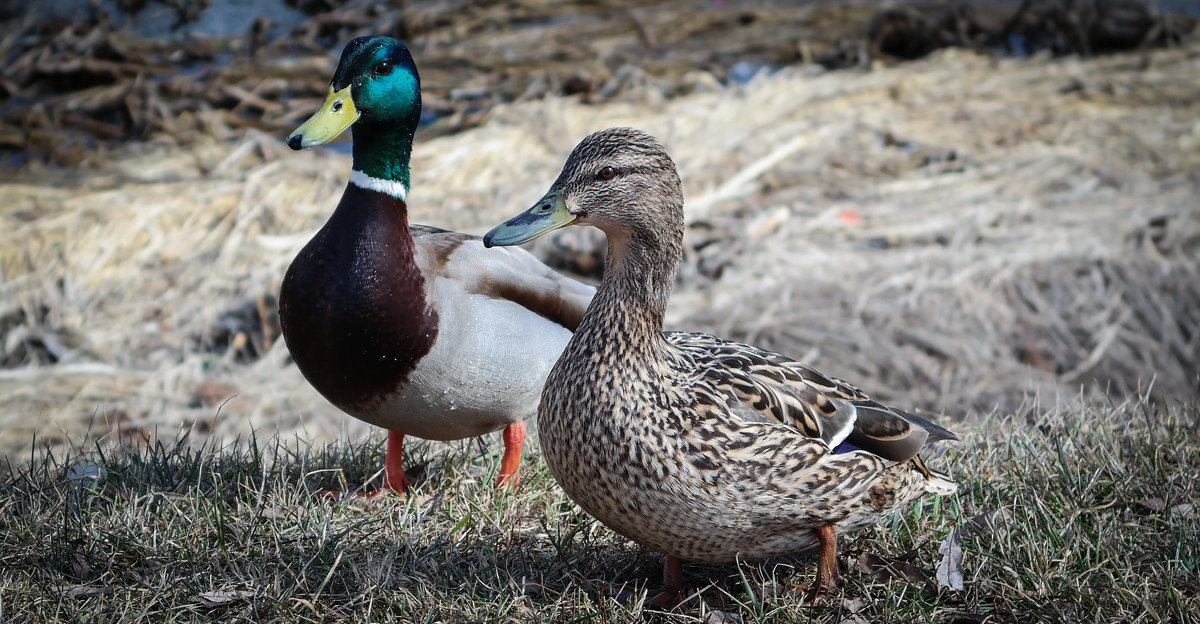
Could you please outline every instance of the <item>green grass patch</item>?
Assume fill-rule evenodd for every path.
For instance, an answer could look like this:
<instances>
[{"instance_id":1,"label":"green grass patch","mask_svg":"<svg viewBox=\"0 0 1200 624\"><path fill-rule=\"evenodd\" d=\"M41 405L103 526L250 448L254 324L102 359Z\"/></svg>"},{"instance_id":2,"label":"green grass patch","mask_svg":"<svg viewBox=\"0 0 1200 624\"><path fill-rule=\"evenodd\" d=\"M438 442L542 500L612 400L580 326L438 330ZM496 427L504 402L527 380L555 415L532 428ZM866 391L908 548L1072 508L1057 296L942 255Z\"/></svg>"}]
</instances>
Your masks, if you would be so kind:
<instances>
[{"instance_id":1,"label":"green grass patch","mask_svg":"<svg viewBox=\"0 0 1200 624\"><path fill-rule=\"evenodd\" d=\"M89 447L65 458L47 457L12 467L0 479L0 622L210 622L360 622L633 622L648 618L666 622L1190 622L1200 610L1200 434L1197 405L1162 408L1148 402L1067 412L1036 410L958 428L966 442L939 459L962 483L958 496L928 500L840 542L845 583L841 598L816 606L805 605L802 593L816 571L812 556L725 566L686 565L685 576L698 595L677 613L652 613L642 608L645 590L661 583L660 557L616 536L581 512L557 488L535 450L528 455L517 492L491 488L501 449L497 438L446 444L409 444L409 461L426 465L428 477L405 499L329 503L314 494L323 488L353 489L378 478L383 442L313 446L295 440L247 441L220 447L187 441L138 447ZM963 590L938 588L939 545L957 527L963 550Z\"/></svg>"}]
</instances>

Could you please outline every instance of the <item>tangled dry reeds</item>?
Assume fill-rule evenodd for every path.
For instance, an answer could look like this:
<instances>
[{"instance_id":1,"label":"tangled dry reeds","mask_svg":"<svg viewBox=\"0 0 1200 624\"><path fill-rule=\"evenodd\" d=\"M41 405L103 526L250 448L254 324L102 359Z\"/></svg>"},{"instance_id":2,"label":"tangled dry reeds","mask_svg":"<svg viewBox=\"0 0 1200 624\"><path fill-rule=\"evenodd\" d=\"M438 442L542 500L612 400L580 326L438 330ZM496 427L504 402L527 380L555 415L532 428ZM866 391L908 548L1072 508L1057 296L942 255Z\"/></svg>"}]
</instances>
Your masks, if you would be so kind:
<instances>
[{"instance_id":1,"label":"tangled dry reeds","mask_svg":"<svg viewBox=\"0 0 1200 624\"><path fill-rule=\"evenodd\" d=\"M744 88L709 87L671 99L653 84L635 85L603 107L561 96L495 107L484 124L460 133L419 140L415 153L412 221L479 233L540 197L573 144L588 131L617 124L638 126L660 137L678 161L688 201L688 253L668 319L670 327L706 330L792 354L892 401L963 417L1012 408L1033 393L1044 403L1144 391L1171 401L1196 396L1200 344L1200 44L1100 58L1003 60L952 49L904 66L833 72L806 65L757 78ZM56 444L90 433L145 440L158 428L229 437L249 431L299 430L315 439L363 429L317 397L290 363L274 322L274 296L287 263L333 208L349 169L348 157L330 150L291 154L277 136L251 130L236 144L198 140L186 148L151 143L132 146L110 165L82 173L53 174L5 183L0 232L0 454L26 457L32 442ZM538 252L594 271L593 237L574 235L544 242Z\"/></svg>"},{"instance_id":2,"label":"tangled dry reeds","mask_svg":"<svg viewBox=\"0 0 1200 624\"><path fill-rule=\"evenodd\" d=\"M484 3L430 0L392 5L364 0L286 0L309 15L290 29L260 16L227 37L145 37L128 23L148 2L137 0L110 5L84 2L74 19L41 20L35 14L5 23L0 49L0 164L31 158L61 166L95 165L130 140L158 139L186 145L214 137L231 141L251 128L269 132L288 131L323 98L338 49L351 37L383 33L404 39L420 56L427 119L438 118L425 132L440 135L481 124L493 106L552 95L576 96L590 103L607 103L648 85L670 98L719 84L741 84L758 72L814 60L828 68L865 66L875 59L917 58L946 45L1025 56L1044 50L1057 54L1090 54L1177 44L1195 25L1187 15L1158 14L1139 0L1057 0L1032 3L922 1L879 9L876 2L709 3L699 12L692 3L675 1L568 3L524 0ZM196 19L209 3L163 2L175 10L177 26Z\"/></svg>"}]
</instances>

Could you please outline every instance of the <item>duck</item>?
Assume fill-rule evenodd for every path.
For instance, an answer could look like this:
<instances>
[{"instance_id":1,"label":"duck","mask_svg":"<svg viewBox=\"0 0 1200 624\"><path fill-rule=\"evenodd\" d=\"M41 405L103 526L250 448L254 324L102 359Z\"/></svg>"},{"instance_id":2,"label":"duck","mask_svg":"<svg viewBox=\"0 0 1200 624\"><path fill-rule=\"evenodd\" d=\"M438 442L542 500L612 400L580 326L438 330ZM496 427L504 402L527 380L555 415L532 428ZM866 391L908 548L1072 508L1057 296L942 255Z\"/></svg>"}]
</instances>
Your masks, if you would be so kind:
<instances>
[{"instance_id":1,"label":"duck","mask_svg":"<svg viewBox=\"0 0 1200 624\"><path fill-rule=\"evenodd\" d=\"M524 249L486 249L479 237L409 222L410 157L421 112L421 85L413 57L402 41L386 36L358 37L345 45L323 105L285 140L295 151L323 145L350 128L352 136L352 171L340 201L326 222L293 259L282 280L279 298L280 327L291 357L308 382L342 412L388 431L383 486L368 493L404 493L411 484L403 469L404 436L443 441L479 436L503 429L504 450L497 485L516 485L526 429L525 420L535 415L544 379L580 321L595 288L555 272Z\"/></svg>"},{"instance_id":2,"label":"duck","mask_svg":"<svg viewBox=\"0 0 1200 624\"><path fill-rule=\"evenodd\" d=\"M677 169L663 146L654 137L633 128L611 128L588 135L575 147L549 191L533 207L492 229L483 238L488 247L517 245L562 227L585 224L602 230L608 241L603 278L580 323L548 376L538 411L538 434L545 463L561 488L582 509L616 533L664 555L664 589L649 601L662 606L683 600L682 561L718 563L779 557L818 547L816 579L807 596L814 601L833 594L838 588L837 537L869 526L923 496L952 494L957 486L948 474L930 469L919 453L935 445L959 440L951 431L909 412L879 403L855 386L779 354L701 333L663 331L664 315L682 257L684 229L683 194Z\"/></svg>"}]
</instances>

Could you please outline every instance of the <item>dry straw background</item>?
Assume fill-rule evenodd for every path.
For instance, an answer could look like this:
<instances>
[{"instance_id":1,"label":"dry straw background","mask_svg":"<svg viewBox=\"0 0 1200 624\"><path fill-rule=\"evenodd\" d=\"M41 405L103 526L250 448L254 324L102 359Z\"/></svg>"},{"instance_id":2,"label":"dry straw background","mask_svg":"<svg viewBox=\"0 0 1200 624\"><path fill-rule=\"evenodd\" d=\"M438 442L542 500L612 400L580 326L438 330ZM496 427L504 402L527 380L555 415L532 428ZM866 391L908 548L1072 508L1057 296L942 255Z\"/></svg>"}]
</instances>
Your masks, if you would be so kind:
<instances>
[{"instance_id":1,"label":"dry straw background","mask_svg":"<svg viewBox=\"0 0 1200 624\"><path fill-rule=\"evenodd\" d=\"M1114 400L1138 391L1172 402L1200 395L1200 44L1102 58L1001 60L953 49L901 66L831 73L800 66L757 78L744 88L724 89L704 73L693 75L695 93L669 101L649 78L623 100L593 107L562 97L498 106L482 126L418 143L414 153L411 220L480 234L542 195L572 146L589 130L633 124L663 139L680 167L688 200L689 250L669 315L669 327L710 331L788 353L862 386L880 398L973 422L1036 397L1043 405ZM70 175L46 174L4 182L0 216L0 453L13 461L90 436L133 441L174 436L185 426L197 437L293 434L314 440L367 435L368 427L341 415L306 384L272 332L273 297L289 260L332 211L349 172L349 157L332 149L293 153L276 137L252 132L237 144L209 143L186 149L164 143L135 146L106 166ZM573 266L587 265L594 237L568 232L536 249L555 258L574 248Z\"/></svg>"}]
</instances>

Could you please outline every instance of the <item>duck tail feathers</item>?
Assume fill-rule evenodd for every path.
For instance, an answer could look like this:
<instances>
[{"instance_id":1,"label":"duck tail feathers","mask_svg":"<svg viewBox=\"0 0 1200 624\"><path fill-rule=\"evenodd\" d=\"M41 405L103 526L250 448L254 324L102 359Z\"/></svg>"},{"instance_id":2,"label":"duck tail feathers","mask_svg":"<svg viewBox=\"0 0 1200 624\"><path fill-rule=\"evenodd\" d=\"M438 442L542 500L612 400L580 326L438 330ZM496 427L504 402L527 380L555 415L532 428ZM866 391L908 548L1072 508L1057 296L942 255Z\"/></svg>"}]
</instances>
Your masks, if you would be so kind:
<instances>
[{"instance_id":1,"label":"duck tail feathers","mask_svg":"<svg viewBox=\"0 0 1200 624\"><path fill-rule=\"evenodd\" d=\"M952 478L947 474L943 472L930 469L919 455L912 458L913 467L925 477L925 492L937 495L946 495L955 493L958 487Z\"/></svg>"}]
</instances>

